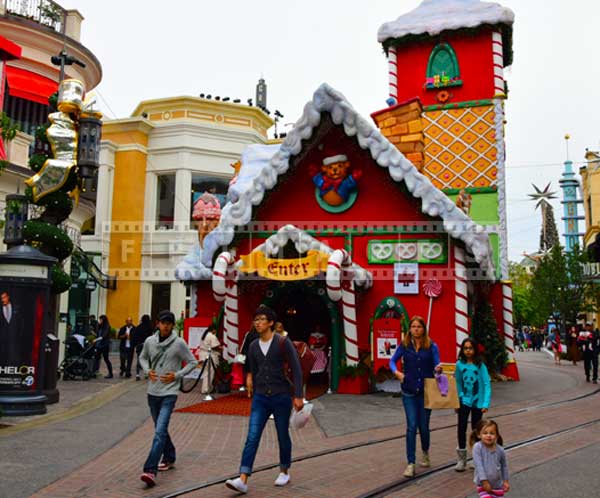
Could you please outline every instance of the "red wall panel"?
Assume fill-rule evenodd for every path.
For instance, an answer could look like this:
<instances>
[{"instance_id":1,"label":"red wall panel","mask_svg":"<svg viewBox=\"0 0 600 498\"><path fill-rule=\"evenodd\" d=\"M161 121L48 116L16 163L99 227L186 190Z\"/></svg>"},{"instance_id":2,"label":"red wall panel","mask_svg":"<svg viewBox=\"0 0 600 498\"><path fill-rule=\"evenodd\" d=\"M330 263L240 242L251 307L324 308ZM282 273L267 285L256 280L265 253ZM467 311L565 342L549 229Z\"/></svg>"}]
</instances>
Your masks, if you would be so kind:
<instances>
[{"instance_id":1,"label":"red wall panel","mask_svg":"<svg viewBox=\"0 0 600 498\"><path fill-rule=\"evenodd\" d=\"M455 52L463 85L446 89L451 94L450 103L494 98L494 84L492 46L492 30L486 29L473 36L469 36L458 34L448 35L443 38L451 45ZM429 58L432 50L437 44L440 38L399 47L397 51L398 103L418 96L424 106L429 105L440 104L436 99L437 93L445 88L435 89L425 89L424 86Z\"/></svg>"}]
</instances>

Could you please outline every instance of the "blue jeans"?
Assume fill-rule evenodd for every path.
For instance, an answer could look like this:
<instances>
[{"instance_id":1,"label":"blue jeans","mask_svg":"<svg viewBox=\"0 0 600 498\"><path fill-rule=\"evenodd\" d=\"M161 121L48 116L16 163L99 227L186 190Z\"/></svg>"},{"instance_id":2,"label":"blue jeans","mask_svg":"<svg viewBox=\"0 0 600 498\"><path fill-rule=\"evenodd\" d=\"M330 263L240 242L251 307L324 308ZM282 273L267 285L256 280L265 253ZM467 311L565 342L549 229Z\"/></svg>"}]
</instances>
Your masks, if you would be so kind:
<instances>
[{"instance_id":1,"label":"blue jeans","mask_svg":"<svg viewBox=\"0 0 600 498\"><path fill-rule=\"evenodd\" d=\"M143 472L157 473L158 467L162 456L163 462L174 463L176 458L176 453L175 448L168 433L168 427L171 415L177 399L177 395L171 395L160 397L158 396L148 395L148 403L153 421L155 425L155 432L150 452L143 468Z\"/></svg>"},{"instance_id":2,"label":"blue jeans","mask_svg":"<svg viewBox=\"0 0 600 498\"><path fill-rule=\"evenodd\" d=\"M430 444L430 434L429 425L431 410L424 407L424 394L414 395L403 393L402 398L405 411L407 428L406 431L406 450L408 463L416 464L416 435L418 427L421 443L422 452L428 452Z\"/></svg>"},{"instance_id":3,"label":"blue jeans","mask_svg":"<svg viewBox=\"0 0 600 498\"><path fill-rule=\"evenodd\" d=\"M292 445L289 433L289 422L292 406L292 400L290 394L280 394L269 396L258 394L254 394L252 402L248 433L241 460L240 473L251 474L254 462L263 430L270 415L273 414L278 438L280 458L280 467L287 470L291 465L291 457Z\"/></svg>"}]
</instances>

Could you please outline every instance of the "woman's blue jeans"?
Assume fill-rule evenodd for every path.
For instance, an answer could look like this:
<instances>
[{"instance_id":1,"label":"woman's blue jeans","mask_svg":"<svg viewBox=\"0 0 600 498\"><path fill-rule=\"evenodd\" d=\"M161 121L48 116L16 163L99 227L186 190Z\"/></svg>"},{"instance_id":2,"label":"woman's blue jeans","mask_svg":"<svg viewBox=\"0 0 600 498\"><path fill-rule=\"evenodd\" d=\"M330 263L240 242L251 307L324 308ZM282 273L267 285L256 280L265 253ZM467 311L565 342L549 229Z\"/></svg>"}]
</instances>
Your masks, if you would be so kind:
<instances>
[{"instance_id":1,"label":"woman's blue jeans","mask_svg":"<svg viewBox=\"0 0 600 498\"><path fill-rule=\"evenodd\" d=\"M416 434L418 429L420 434L421 446L423 452L428 452L430 444L430 434L429 425L431 410L424 407L424 394L414 395L403 393L402 398L405 411L407 428L406 431L406 450L408 463L416 464Z\"/></svg>"},{"instance_id":2,"label":"woman's blue jeans","mask_svg":"<svg viewBox=\"0 0 600 498\"><path fill-rule=\"evenodd\" d=\"M157 473L158 467L162 456L163 462L174 463L176 458L176 451L168 432L169 421L177 399L177 395L159 396L148 395L148 403L153 421L155 425L155 432L151 449L143 468L143 472Z\"/></svg>"},{"instance_id":3,"label":"woman's blue jeans","mask_svg":"<svg viewBox=\"0 0 600 498\"><path fill-rule=\"evenodd\" d=\"M251 475L254 462L264 428L271 414L273 414L279 444L280 466L283 469L288 469L291 465L291 457L292 445L289 433L289 422L292 406L292 397L288 394L278 394L270 396L258 394L254 394L252 402L248 433L241 460L240 473Z\"/></svg>"}]
</instances>

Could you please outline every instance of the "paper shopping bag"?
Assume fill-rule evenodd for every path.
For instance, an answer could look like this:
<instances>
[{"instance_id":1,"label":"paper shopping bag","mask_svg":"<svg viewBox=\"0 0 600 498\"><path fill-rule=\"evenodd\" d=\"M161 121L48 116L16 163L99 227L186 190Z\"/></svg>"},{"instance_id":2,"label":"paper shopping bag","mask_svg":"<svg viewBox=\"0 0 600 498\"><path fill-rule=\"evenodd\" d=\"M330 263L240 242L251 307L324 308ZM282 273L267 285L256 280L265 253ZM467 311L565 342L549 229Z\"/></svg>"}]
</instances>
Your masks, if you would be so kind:
<instances>
[{"instance_id":1,"label":"paper shopping bag","mask_svg":"<svg viewBox=\"0 0 600 498\"><path fill-rule=\"evenodd\" d=\"M458 398L455 379L450 378L448 384L448 392L446 396L442 396L435 378L425 378L424 403L426 409L455 409L461 407Z\"/></svg>"}]
</instances>

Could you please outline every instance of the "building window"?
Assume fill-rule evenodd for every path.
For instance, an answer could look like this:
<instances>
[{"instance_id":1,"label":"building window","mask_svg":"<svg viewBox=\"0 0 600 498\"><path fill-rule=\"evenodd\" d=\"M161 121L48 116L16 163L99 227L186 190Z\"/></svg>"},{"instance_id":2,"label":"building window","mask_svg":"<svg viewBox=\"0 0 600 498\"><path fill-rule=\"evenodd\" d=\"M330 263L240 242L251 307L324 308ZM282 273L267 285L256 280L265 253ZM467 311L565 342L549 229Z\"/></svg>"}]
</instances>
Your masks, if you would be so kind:
<instances>
[{"instance_id":1,"label":"building window","mask_svg":"<svg viewBox=\"0 0 600 498\"><path fill-rule=\"evenodd\" d=\"M157 194L156 217L156 229L173 229L175 197L175 174L168 174L166 175L159 175L157 178Z\"/></svg>"},{"instance_id":2,"label":"building window","mask_svg":"<svg viewBox=\"0 0 600 498\"><path fill-rule=\"evenodd\" d=\"M223 207L226 202L226 196L230 179L208 175L192 174L191 205L190 220L193 220L192 216L194 209L194 205L203 193L208 192L214 195L219 201L221 207Z\"/></svg>"},{"instance_id":3,"label":"building window","mask_svg":"<svg viewBox=\"0 0 600 498\"><path fill-rule=\"evenodd\" d=\"M591 196L592 195L588 196L587 201L588 215L589 225L593 225L592 212L592 205L591 200Z\"/></svg>"},{"instance_id":4,"label":"building window","mask_svg":"<svg viewBox=\"0 0 600 498\"><path fill-rule=\"evenodd\" d=\"M457 58L453 48L447 43L443 42L435 46L431 52L427 68L425 88L437 88L454 86L458 86L462 85Z\"/></svg>"},{"instance_id":5,"label":"building window","mask_svg":"<svg viewBox=\"0 0 600 498\"><path fill-rule=\"evenodd\" d=\"M151 320L156 320L160 312L161 311L170 309L171 285L170 283L156 283L152 285Z\"/></svg>"}]
</instances>

